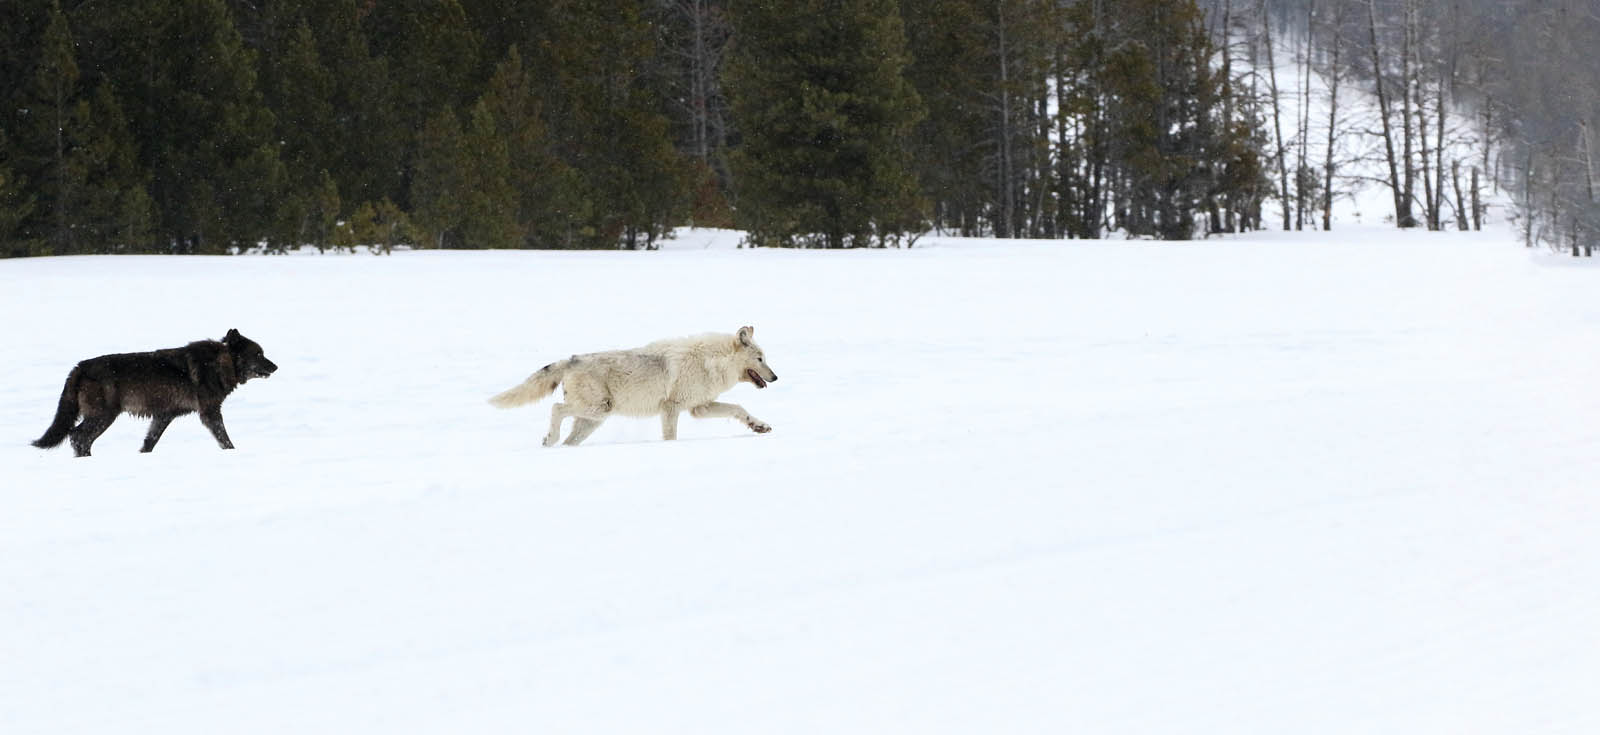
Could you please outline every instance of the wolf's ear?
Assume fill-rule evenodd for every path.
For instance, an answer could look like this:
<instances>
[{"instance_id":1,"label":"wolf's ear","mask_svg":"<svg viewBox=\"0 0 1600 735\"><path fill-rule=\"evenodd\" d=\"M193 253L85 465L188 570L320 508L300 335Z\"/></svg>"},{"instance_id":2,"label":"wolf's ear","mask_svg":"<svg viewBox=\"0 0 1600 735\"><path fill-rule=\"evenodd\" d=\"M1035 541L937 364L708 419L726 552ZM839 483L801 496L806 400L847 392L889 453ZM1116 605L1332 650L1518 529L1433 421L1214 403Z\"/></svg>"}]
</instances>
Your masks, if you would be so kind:
<instances>
[{"instance_id":1,"label":"wolf's ear","mask_svg":"<svg viewBox=\"0 0 1600 735\"><path fill-rule=\"evenodd\" d=\"M236 339L242 336L236 328L231 328L225 336L225 339Z\"/></svg>"},{"instance_id":2,"label":"wolf's ear","mask_svg":"<svg viewBox=\"0 0 1600 735\"><path fill-rule=\"evenodd\" d=\"M741 345L749 347L752 343L754 328L751 326L742 326L737 332L737 337Z\"/></svg>"}]
</instances>

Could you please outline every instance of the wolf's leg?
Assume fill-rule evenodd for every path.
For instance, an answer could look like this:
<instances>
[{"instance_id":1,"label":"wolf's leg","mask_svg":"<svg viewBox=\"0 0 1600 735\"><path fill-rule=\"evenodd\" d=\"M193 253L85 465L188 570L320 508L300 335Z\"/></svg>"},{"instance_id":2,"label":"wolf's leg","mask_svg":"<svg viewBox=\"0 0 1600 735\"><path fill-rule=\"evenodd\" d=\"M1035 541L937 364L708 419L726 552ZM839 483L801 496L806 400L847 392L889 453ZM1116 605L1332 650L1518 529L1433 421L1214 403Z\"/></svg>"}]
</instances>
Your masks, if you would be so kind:
<instances>
[{"instance_id":1,"label":"wolf's leg","mask_svg":"<svg viewBox=\"0 0 1600 735\"><path fill-rule=\"evenodd\" d=\"M676 406L664 407L661 417L663 438L665 440L675 440L677 437L677 427L680 411Z\"/></svg>"},{"instance_id":2,"label":"wolf's leg","mask_svg":"<svg viewBox=\"0 0 1600 735\"><path fill-rule=\"evenodd\" d=\"M566 444L574 445L586 438L605 418L604 414L588 410L576 404L568 403L557 403L552 407L550 428L542 442L545 447L555 446L560 440L562 420L569 417L574 417L574 426ZM585 422L594 424L584 429Z\"/></svg>"},{"instance_id":3,"label":"wolf's leg","mask_svg":"<svg viewBox=\"0 0 1600 735\"><path fill-rule=\"evenodd\" d=\"M76 457L90 456L92 444L114 421L120 415L118 411L110 410L85 416L80 424L72 430L69 435Z\"/></svg>"},{"instance_id":4,"label":"wolf's leg","mask_svg":"<svg viewBox=\"0 0 1600 735\"><path fill-rule=\"evenodd\" d=\"M593 418L577 416L574 420L573 429L563 444L567 446L576 446L587 438L603 423L604 418Z\"/></svg>"},{"instance_id":5,"label":"wolf's leg","mask_svg":"<svg viewBox=\"0 0 1600 735\"><path fill-rule=\"evenodd\" d=\"M200 413L200 419L204 425L213 435L222 449L233 449L234 446L229 438L218 406L204 409Z\"/></svg>"},{"instance_id":6,"label":"wolf's leg","mask_svg":"<svg viewBox=\"0 0 1600 735\"><path fill-rule=\"evenodd\" d=\"M161 414L152 418L144 443L140 451L144 453L151 452L172 420L177 417L177 414Z\"/></svg>"},{"instance_id":7,"label":"wolf's leg","mask_svg":"<svg viewBox=\"0 0 1600 735\"><path fill-rule=\"evenodd\" d=\"M549 431L542 441L543 446L548 447L554 446L560 439L562 421L568 416L566 404L557 402L552 407Z\"/></svg>"},{"instance_id":8,"label":"wolf's leg","mask_svg":"<svg viewBox=\"0 0 1600 735\"><path fill-rule=\"evenodd\" d=\"M749 415L742 406L736 404L719 402L711 402L691 409L691 415L697 418L730 417L743 423L755 433L766 433L772 430L771 426Z\"/></svg>"}]
</instances>

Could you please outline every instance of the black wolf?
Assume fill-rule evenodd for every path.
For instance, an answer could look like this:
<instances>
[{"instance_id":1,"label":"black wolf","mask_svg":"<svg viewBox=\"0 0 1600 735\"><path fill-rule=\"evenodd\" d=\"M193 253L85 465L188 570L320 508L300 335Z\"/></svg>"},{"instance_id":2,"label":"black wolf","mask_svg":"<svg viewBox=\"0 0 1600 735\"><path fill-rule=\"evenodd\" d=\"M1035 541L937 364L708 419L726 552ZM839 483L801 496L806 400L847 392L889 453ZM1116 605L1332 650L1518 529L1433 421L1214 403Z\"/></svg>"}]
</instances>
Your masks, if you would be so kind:
<instances>
[{"instance_id":1,"label":"black wolf","mask_svg":"<svg viewBox=\"0 0 1600 735\"><path fill-rule=\"evenodd\" d=\"M207 340L193 342L183 347L148 352L105 355L80 362L67 377L53 422L33 446L52 449L69 436L77 457L89 456L91 445L123 412L152 419L141 452L151 451L172 419L195 411L223 449L233 449L220 413L221 402L239 385L255 377L266 378L277 370L277 366L266 358L260 345L231 329L221 341ZM72 426L81 414L82 422Z\"/></svg>"}]
</instances>

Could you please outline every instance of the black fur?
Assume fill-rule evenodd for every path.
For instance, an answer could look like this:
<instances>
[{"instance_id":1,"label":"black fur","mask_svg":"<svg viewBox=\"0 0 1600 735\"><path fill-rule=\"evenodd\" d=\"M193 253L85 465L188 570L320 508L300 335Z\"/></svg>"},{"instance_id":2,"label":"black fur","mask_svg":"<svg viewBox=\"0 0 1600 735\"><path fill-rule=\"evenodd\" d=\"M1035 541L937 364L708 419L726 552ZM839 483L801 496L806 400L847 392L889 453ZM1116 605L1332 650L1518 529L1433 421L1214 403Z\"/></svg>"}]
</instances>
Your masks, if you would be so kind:
<instances>
[{"instance_id":1,"label":"black fur","mask_svg":"<svg viewBox=\"0 0 1600 735\"><path fill-rule=\"evenodd\" d=\"M53 422L33 446L50 449L69 437L77 457L88 456L93 442L124 412L152 419L141 452L151 451L172 419L198 411L201 420L223 449L234 448L222 420L220 404L237 386L253 378L270 376L277 369L258 344L231 329L221 341L203 340L182 347L147 352L106 355L82 361L68 374ZM82 415L82 421L74 428L73 424Z\"/></svg>"}]
</instances>

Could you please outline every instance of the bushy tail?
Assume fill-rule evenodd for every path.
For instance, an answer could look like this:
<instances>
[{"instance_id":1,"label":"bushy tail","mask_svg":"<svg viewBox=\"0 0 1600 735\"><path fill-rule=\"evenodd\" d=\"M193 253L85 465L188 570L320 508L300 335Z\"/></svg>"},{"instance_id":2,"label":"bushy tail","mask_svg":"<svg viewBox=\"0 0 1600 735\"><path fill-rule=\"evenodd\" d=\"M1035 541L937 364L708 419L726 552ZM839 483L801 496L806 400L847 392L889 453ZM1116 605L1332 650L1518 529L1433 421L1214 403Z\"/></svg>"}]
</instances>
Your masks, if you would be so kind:
<instances>
[{"instance_id":1,"label":"bushy tail","mask_svg":"<svg viewBox=\"0 0 1600 735\"><path fill-rule=\"evenodd\" d=\"M74 367L69 373L59 400L57 411L52 423L41 437L32 443L33 446L44 449L52 448L60 444L67 436L78 416L78 387L80 368Z\"/></svg>"},{"instance_id":2,"label":"bushy tail","mask_svg":"<svg viewBox=\"0 0 1600 735\"><path fill-rule=\"evenodd\" d=\"M565 372L570 363L570 359L545 366L518 385L490 398L489 403L500 408L510 408L534 403L552 394L562 381Z\"/></svg>"}]
</instances>

